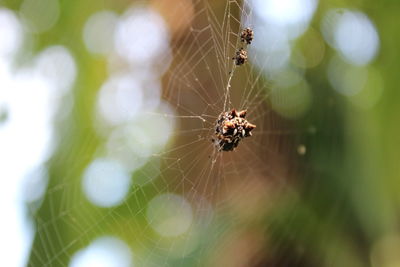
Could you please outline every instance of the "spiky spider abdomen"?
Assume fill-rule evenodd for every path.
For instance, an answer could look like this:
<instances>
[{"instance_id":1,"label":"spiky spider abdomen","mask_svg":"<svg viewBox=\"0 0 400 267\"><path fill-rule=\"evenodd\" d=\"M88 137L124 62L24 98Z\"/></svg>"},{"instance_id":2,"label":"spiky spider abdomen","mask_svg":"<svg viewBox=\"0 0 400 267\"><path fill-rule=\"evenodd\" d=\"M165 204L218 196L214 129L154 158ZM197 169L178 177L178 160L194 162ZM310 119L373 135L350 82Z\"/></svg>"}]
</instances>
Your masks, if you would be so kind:
<instances>
[{"instance_id":1,"label":"spiky spider abdomen","mask_svg":"<svg viewBox=\"0 0 400 267\"><path fill-rule=\"evenodd\" d=\"M228 112L224 112L220 114L216 123L215 130L215 134L216 138L213 139L214 144L216 145L219 151L232 151L238 146L240 141L244 138L252 135L251 132L257 125L252 124L245 119L247 111L243 110L239 112L234 109Z\"/></svg>"},{"instance_id":2,"label":"spiky spider abdomen","mask_svg":"<svg viewBox=\"0 0 400 267\"><path fill-rule=\"evenodd\" d=\"M242 31L240 38L241 36L241 42L245 42L247 44L251 44L252 41L254 37L254 33L252 29L248 27L246 28Z\"/></svg>"},{"instance_id":3,"label":"spiky spider abdomen","mask_svg":"<svg viewBox=\"0 0 400 267\"><path fill-rule=\"evenodd\" d=\"M236 54L232 59L236 62L234 63L238 66L242 65L247 62L248 57L247 55L247 51L242 48L240 48L236 53Z\"/></svg>"}]
</instances>

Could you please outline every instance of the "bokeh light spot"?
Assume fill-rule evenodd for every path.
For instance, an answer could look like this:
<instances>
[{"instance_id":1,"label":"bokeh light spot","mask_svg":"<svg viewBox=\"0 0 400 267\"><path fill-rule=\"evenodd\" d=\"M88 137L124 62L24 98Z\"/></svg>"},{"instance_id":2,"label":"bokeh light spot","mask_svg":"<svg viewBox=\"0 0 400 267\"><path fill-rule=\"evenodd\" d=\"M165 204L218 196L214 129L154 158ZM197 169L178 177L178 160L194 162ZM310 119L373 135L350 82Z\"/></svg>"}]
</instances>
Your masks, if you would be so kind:
<instances>
[{"instance_id":1,"label":"bokeh light spot","mask_svg":"<svg viewBox=\"0 0 400 267\"><path fill-rule=\"evenodd\" d=\"M102 11L96 13L89 17L89 18L85 24L83 31L83 37L84 43L88 51L95 54L101 54L106 55L112 52L114 44L113 39L115 28L118 22L118 15L111 11Z\"/></svg>"},{"instance_id":2,"label":"bokeh light spot","mask_svg":"<svg viewBox=\"0 0 400 267\"><path fill-rule=\"evenodd\" d=\"M98 110L104 120L110 125L117 125L132 120L135 116L142 105L143 94L140 82L130 75L129 74L123 75L114 75L104 84L100 90L98 97Z\"/></svg>"},{"instance_id":3,"label":"bokeh light spot","mask_svg":"<svg viewBox=\"0 0 400 267\"><path fill-rule=\"evenodd\" d=\"M291 49L286 35L282 31L278 30L273 27L264 26L256 26L254 30L257 34L257 39L256 37L249 48L249 58L250 62L254 64L266 74L272 76L278 72L285 67L286 67L289 62L290 57L291 53Z\"/></svg>"},{"instance_id":4,"label":"bokeh light spot","mask_svg":"<svg viewBox=\"0 0 400 267\"><path fill-rule=\"evenodd\" d=\"M41 33L46 31L50 29L55 25L58 20L60 13L60 9L58 0L24 0L20 8L20 14L23 21L27 30L34 33Z\"/></svg>"},{"instance_id":5,"label":"bokeh light spot","mask_svg":"<svg viewBox=\"0 0 400 267\"><path fill-rule=\"evenodd\" d=\"M366 67L355 66L344 62L341 58L337 57L333 57L330 62L328 68L328 79L333 88L338 92L343 95L347 96L351 96L356 94L360 92L364 87L366 85L368 72Z\"/></svg>"},{"instance_id":6,"label":"bokeh light spot","mask_svg":"<svg viewBox=\"0 0 400 267\"><path fill-rule=\"evenodd\" d=\"M193 217L191 205L182 197L178 195L172 194L162 194L154 198L149 202L147 210L147 217L148 221L153 229L159 234L167 237L178 236L184 233L188 230L192 223Z\"/></svg>"},{"instance_id":7,"label":"bokeh light spot","mask_svg":"<svg viewBox=\"0 0 400 267\"><path fill-rule=\"evenodd\" d=\"M303 81L303 74L297 70L293 68L288 68L282 70L272 77L272 82L273 80L274 87L282 88L286 88L297 85L298 84Z\"/></svg>"},{"instance_id":8,"label":"bokeh light spot","mask_svg":"<svg viewBox=\"0 0 400 267\"><path fill-rule=\"evenodd\" d=\"M47 169L42 166L32 170L31 172L27 174L25 178L24 195L25 200L30 203L38 201L42 199L45 193L47 187L48 181L48 174Z\"/></svg>"},{"instance_id":9,"label":"bokeh light spot","mask_svg":"<svg viewBox=\"0 0 400 267\"><path fill-rule=\"evenodd\" d=\"M107 154L108 157L115 159L122 163L128 170L133 171L145 164L151 156L161 151L164 147L171 136L174 128L174 120L172 116L173 113L170 107L165 103L152 113L148 112L141 114L128 124L120 126L112 131L106 144Z\"/></svg>"},{"instance_id":10,"label":"bokeh light spot","mask_svg":"<svg viewBox=\"0 0 400 267\"><path fill-rule=\"evenodd\" d=\"M161 16L156 12L150 9L144 8L133 8L125 13L118 24L115 35L115 45L117 52L122 58L126 58L130 63L139 64L145 64L149 61L151 62L169 50L169 38L166 26Z\"/></svg>"},{"instance_id":11,"label":"bokeh light spot","mask_svg":"<svg viewBox=\"0 0 400 267\"><path fill-rule=\"evenodd\" d=\"M15 14L11 10L5 9L0 8L0 57L11 55L17 51L20 46L22 39L22 32L21 25Z\"/></svg>"},{"instance_id":12,"label":"bokeh light spot","mask_svg":"<svg viewBox=\"0 0 400 267\"><path fill-rule=\"evenodd\" d=\"M86 267L90 266L97 267L133 267L133 256L131 250L128 245L119 239L115 237L109 236L105 236L96 239L87 247L79 251L73 256L69 265L71 267Z\"/></svg>"},{"instance_id":13,"label":"bokeh light spot","mask_svg":"<svg viewBox=\"0 0 400 267\"><path fill-rule=\"evenodd\" d=\"M102 158L98 158L91 163L86 169L83 175L82 186L87 198L94 204L103 207L111 207L120 204L126 196L130 188L131 180L130 174L127 171L121 164L116 161Z\"/></svg>"},{"instance_id":14,"label":"bokeh light spot","mask_svg":"<svg viewBox=\"0 0 400 267\"><path fill-rule=\"evenodd\" d=\"M311 104L312 96L311 90L309 86L305 80L302 80L301 82L293 86L288 87L274 88L271 91L271 100L272 108L281 115L287 118L298 118L304 115L309 108Z\"/></svg>"},{"instance_id":15,"label":"bokeh light spot","mask_svg":"<svg viewBox=\"0 0 400 267\"><path fill-rule=\"evenodd\" d=\"M323 39L319 32L311 28L301 37L300 42L296 44L296 49L293 54L292 61L296 66L303 68L311 68L315 67L320 64L324 57L325 53L325 44ZM301 58L297 57L301 54Z\"/></svg>"},{"instance_id":16,"label":"bokeh light spot","mask_svg":"<svg viewBox=\"0 0 400 267\"><path fill-rule=\"evenodd\" d=\"M352 11L341 9L332 9L325 15L321 25L322 31L325 39L330 45L338 50L340 54L348 63L358 65L365 65L372 61L375 57L379 49L379 37L376 28L369 18L364 13L357 11Z\"/></svg>"},{"instance_id":17,"label":"bokeh light spot","mask_svg":"<svg viewBox=\"0 0 400 267\"><path fill-rule=\"evenodd\" d=\"M153 158L150 160L143 166L134 173L134 183L143 186L151 182L159 176L161 175L161 169L160 171L161 165L161 159L159 158Z\"/></svg>"},{"instance_id":18,"label":"bokeh light spot","mask_svg":"<svg viewBox=\"0 0 400 267\"><path fill-rule=\"evenodd\" d=\"M314 12L316 8L317 4L317 0L253 0L255 7L256 5L255 11L267 19L272 21L278 24L293 24L305 21L310 19Z\"/></svg>"},{"instance_id":19,"label":"bokeh light spot","mask_svg":"<svg viewBox=\"0 0 400 267\"><path fill-rule=\"evenodd\" d=\"M252 0L251 3L257 15L266 23L272 25L276 28L278 28L290 37L291 40L301 35L306 29L316 9L318 2L317 0Z\"/></svg>"},{"instance_id":20,"label":"bokeh light spot","mask_svg":"<svg viewBox=\"0 0 400 267\"><path fill-rule=\"evenodd\" d=\"M77 69L75 61L69 50L63 46L52 46L47 48L39 54L36 60L36 67L35 69L39 75L41 75L52 83L53 87L59 89L58 95L60 96L68 90L70 89L76 77Z\"/></svg>"},{"instance_id":21,"label":"bokeh light spot","mask_svg":"<svg viewBox=\"0 0 400 267\"><path fill-rule=\"evenodd\" d=\"M373 68L368 68L367 82L366 82L365 86L359 93L355 95L350 97L349 100L356 106L362 109L366 110L374 107L375 105L380 99L384 89L384 82L383 78L381 74L377 69Z\"/></svg>"}]
</instances>

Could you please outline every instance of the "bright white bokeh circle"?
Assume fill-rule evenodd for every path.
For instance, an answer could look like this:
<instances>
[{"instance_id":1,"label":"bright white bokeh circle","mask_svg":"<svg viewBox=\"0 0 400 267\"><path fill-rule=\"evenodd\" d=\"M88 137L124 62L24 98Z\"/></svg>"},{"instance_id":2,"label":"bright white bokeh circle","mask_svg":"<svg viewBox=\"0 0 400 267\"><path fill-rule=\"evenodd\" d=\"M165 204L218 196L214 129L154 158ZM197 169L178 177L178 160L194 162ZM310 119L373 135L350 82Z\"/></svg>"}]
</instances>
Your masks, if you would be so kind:
<instances>
[{"instance_id":1,"label":"bright white bokeh circle","mask_svg":"<svg viewBox=\"0 0 400 267\"><path fill-rule=\"evenodd\" d=\"M147 64L154 61L159 56L161 56L169 51L169 35L164 21L158 13L148 8L141 8L137 7L129 10L123 15L120 21L117 25L114 42L117 53L123 58L134 64Z\"/></svg>"},{"instance_id":2,"label":"bright white bokeh circle","mask_svg":"<svg viewBox=\"0 0 400 267\"><path fill-rule=\"evenodd\" d=\"M252 0L255 7L255 11L259 14L264 18L270 21L275 24L285 25L290 24L294 24L299 23L310 20L317 6L318 2L317 0Z\"/></svg>"},{"instance_id":3,"label":"bright white bokeh circle","mask_svg":"<svg viewBox=\"0 0 400 267\"><path fill-rule=\"evenodd\" d=\"M101 88L98 97L98 103L97 107L100 114L107 124L112 125L118 125L129 121L133 119L142 105L143 99L143 93L140 81L130 74L118 74L110 77Z\"/></svg>"},{"instance_id":4,"label":"bright white bokeh circle","mask_svg":"<svg viewBox=\"0 0 400 267\"><path fill-rule=\"evenodd\" d=\"M357 11L352 11L344 9L332 9L325 15L322 21L321 28L324 37L326 41L340 53L344 60L351 64L360 66L368 64L376 57L380 44L378 33L376 27L368 17L364 13Z\"/></svg>"},{"instance_id":5,"label":"bright white bokeh circle","mask_svg":"<svg viewBox=\"0 0 400 267\"><path fill-rule=\"evenodd\" d=\"M96 239L90 245L83 249L77 252L73 256L69 265L69 267L86 267L90 266L97 267L133 267L133 255L131 250L127 244L121 240L115 237L111 236L104 236Z\"/></svg>"},{"instance_id":6,"label":"bright white bokeh circle","mask_svg":"<svg viewBox=\"0 0 400 267\"><path fill-rule=\"evenodd\" d=\"M15 14L11 10L0 8L0 57L9 55L15 53L21 44L23 35L22 30L21 24Z\"/></svg>"},{"instance_id":7,"label":"bright white bokeh circle","mask_svg":"<svg viewBox=\"0 0 400 267\"><path fill-rule=\"evenodd\" d=\"M74 58L71 53L66 47L57 45L49 47L42 51L38 56L36 60L36 64L35 69L37 73L47 79L52 83L53 87L59 90L58 94L61 95L71 88L75 80L77 73L77 67Z\"/></svg>"},{"instance_id":8,"label":"bright white bokeh circle","mask_svg":"<svg viewBox=\"0 0 400 267\"><path fill-rule=\"evenodd\" d=\"M98 158L89 164L84 172L82 182L83 190L89 201L98 206L107 207L115 206L121 203L124 199L129 191L131 183L131 178L129 172L118 162L114 160L102 158Z\"/></svg>"},{"instance_id":9,"label":"bright white bokeh circle","mask_svg":"<svg viewBox=\"0 0 400 267\"><path fill-rule=\"evenodd\" d=\"M291 49L287 35L283 32L273 27L265 25L263 26L255 26L255 31L257 32L257 36L249 48L249 59L252 64L254 64L266 74L271 76L277 73L282 69L286 67L289 62L290 57L291 53Z\"/></svg>"},{"instance_id":10,"label":"bright white bokeh circle","mask_svg":"<svg viewBox=\"0 0 400 267\"><path fill-rule=\"evenodd\" d=\"M342 55L350 62L357 65L363 65L369 63L375 56L379 47L379 38L375 27L366 15L360 12L345 12L339 21L335 33L335 42Z\"/></svg>"},{"instance_id":11,"label":"bright white bokeh circle","mask_svg":"<svg viewBox=\"0 0 400 267\"><path fill-rule=\"evenodd\" d=\"M258 17L263 21L260 25L271 25L286 35L291 39L293 39L301 35L307 28L318 5L318 0L252 0L250 3Z\"/></svg>"}]
</instances>

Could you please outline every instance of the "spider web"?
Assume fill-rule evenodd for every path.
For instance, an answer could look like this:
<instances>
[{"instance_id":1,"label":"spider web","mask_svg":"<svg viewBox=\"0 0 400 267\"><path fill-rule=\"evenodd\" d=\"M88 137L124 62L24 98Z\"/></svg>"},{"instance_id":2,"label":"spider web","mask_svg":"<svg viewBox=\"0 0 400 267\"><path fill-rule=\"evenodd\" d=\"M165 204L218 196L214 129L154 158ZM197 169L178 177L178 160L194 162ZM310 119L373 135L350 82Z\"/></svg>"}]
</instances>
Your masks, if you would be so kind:
<instances>
[{"instance_id":1,"label":"spider web","mask_svg":"<svg viewBox=\"0 0 400 267\"><path fill-rule=\"evenodd\" d=\"M190 28L181 37L171 41L173 60L163 78L162 98L169 106L168 112L159 111L146 113L152 116L167 118L173 129L164 148L146 158L143 166L133 172L131 189L120 205L108 208L97 207L88 202L81 189L81 179L84 169L98 151L102 141L93 131L81 131L83 120L74 116L74 128L69 129L75 136L81 134L78 142L71 146L68 137L62 140L59 151L49 162L50 181L41 207L36 216L36 234L29 262L29 266L66 266L78 251L84 249L96 238L111 235L123 240L132 249L134 266L232 266L229 258L235 250L234 243L241 239L248 248L239 253L241 258L255 261L257 249L263 241L249 230L258 221L266 205L274 205L274 197L285 189L288 181L296 170L297 148L302 133L274 112L269 105L269 84L265 77L264 67L268 67L268 60L255 65L250 44L250 61L242 66L235 66L232 56L243 45L240 41L240 32L247 27L253 27L253 7L246 1L193 1L194 13ZM249 122L257 125L252 137L245 138L233 152L220 152L211 141L214 133L216 120L220 113L233 109L246 110ZM149 203L159 196L164 196L161 201L173 201L150 212ZM174 210L174 216L158 224L157 214L164 210ZM153 219L158 227L172 231L166 236L155 231ZM165 130L152 124L152 134L163 135ZM58 173L57 168L61 166L68 166L67 173ZM264 38L255 31L255 39ZM182 197L187 202L183 202L175 197ZM242 238L244 232L251 233ZM186 229L181 234L179 229Z\"/></svg>"},{"instance_id":2,"label":"spider web","mask_svg":"<svg viewBox=\"0 0 400 267\"><path fill-rule=\"evenodd\" d=\"M261 164L261 169L271 169L261 157L269 152L276 156L276 151L267 145L274 137L283 133L276 119L267 106L265 101L268 97L268 84L263 80L262 72L249 65L237 67L231 59L239 47L243 46L240 42L240 32L246 25L241 24L241 16L247 18L251 17L237 1L227 3L224 15L220 22L207 2L198 2L197 6L206 6L199 9L189 33L174 48L176 62L166 74L167 85L164 94L165 99L174 106L179 129L176 133L175 143L172 148L164 150L160 155L169 155L164 159L172 161L165 165L172 167L174 163L179 170L189 165L188 171L182 172L182 176L178 178L178 186L187 186L207 197L212 198L217 195L218 190L226 188L227 180L225 176L229 176L229 184L237 176L244 180L251 175L251 169L261 170L257 164ZM256 137L243 140L243 147L236 153L219 153L211 143L211 139L215 130L216 120L221 113L233 109L239 110L248 109L250 114L248 119L258 126ZM191 172L196 166L208 166L200 170ZM261 151L260 147L268 150Z\"/></svg>"}]
</instances>

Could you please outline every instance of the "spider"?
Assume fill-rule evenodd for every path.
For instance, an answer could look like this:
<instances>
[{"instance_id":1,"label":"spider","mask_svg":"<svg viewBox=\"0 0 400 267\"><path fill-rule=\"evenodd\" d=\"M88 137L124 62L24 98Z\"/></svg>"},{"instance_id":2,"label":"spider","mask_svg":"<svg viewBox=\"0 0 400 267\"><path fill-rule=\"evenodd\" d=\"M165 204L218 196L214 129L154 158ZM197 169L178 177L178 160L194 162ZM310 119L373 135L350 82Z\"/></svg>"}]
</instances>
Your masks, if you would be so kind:
<instances>
[{"instance_id":1,"label":"spider","mask_svg":"<svg viewBox=\"0 0 400 267\"><path fill-rule=\"evenodd\" d=\"M235 60L235 64L239 66L244 64L247 60L247 51L246 51L242 48L241 48L236 52L236 56L231 59Z\"/></svg>"},{"instance_id":2,"label":"spider","mask_svg":"<svg viewBox=\"0 0 400 267\"><path fill-rule=\"evenodd\" d=\"M215 134L216 138L212 140L220 152L221 151L233 151L238 145L241 140L246 137L252 136L251 132L257 125L252 124L245 119L247 112L246 110L236 111L236 109L232 109L231 111L226 112L222 112L219 116L216 122L215 130Z\"/></svg>"},{"instance_id":3,"label":"spider","mask_svg":"<svg viewBox=\"0 0 400 267\"><path fill-rule=\"evenodd\" d=\"M253 30L247 27L247 28L243 30L240 37L241 37L241 42L245 42L247 44L251 44L252 41L254 37L254 33Z\"/></svg>"}]
</instances>

